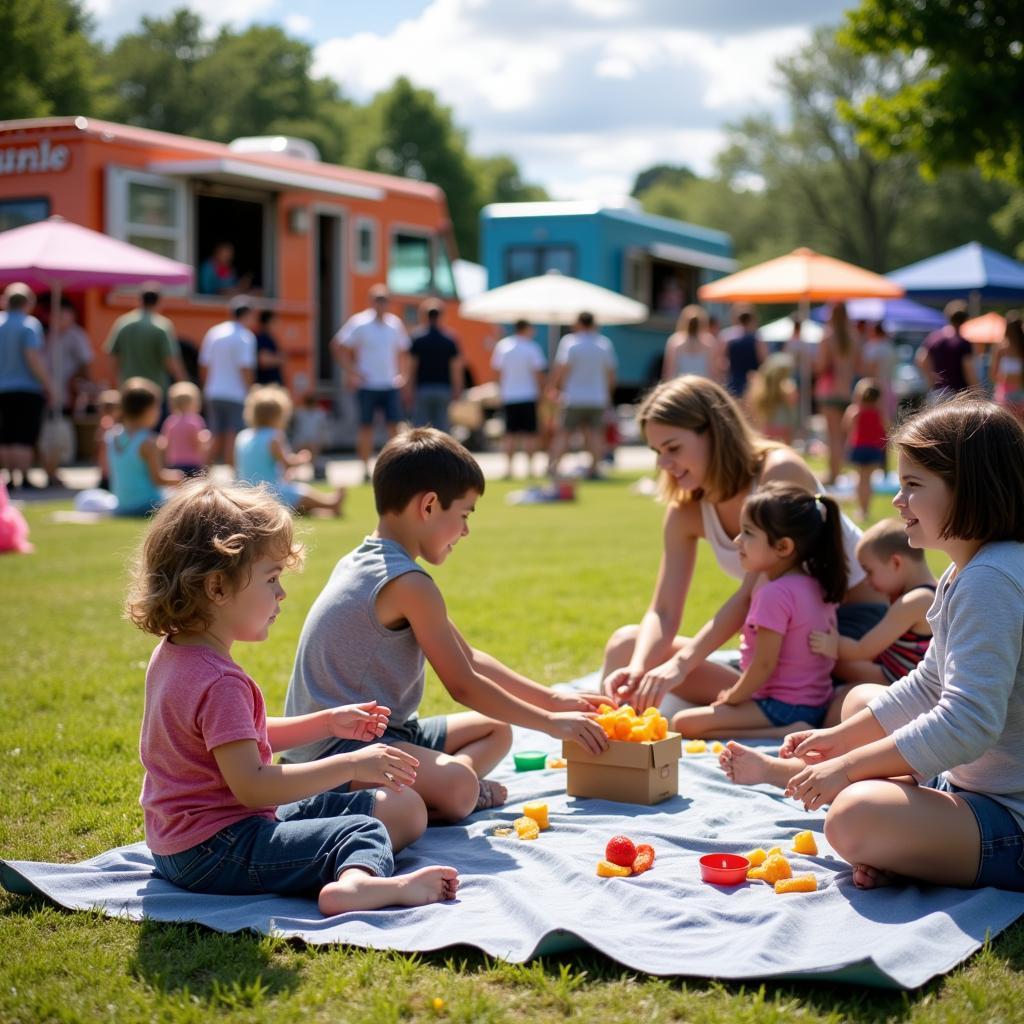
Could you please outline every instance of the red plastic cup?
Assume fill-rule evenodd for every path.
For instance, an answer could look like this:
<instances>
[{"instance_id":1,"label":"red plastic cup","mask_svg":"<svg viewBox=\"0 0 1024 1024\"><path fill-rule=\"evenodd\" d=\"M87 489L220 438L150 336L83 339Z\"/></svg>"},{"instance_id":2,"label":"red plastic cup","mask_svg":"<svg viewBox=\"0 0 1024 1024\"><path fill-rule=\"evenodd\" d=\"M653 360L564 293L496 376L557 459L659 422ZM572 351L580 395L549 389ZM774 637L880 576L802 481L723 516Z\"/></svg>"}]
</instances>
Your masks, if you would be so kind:
<instances>
[{"instance_id":1,"label":"red plastic cup","mask_svg":"<svg viewBox=\"0 0 1024 1024\"><path fill-rule=\"evenodd\" d=\"M723 886L734 886L742 884L747 880L747 873L751 868L750 862L746 857L729 853L713 853L701 857L699 862L702 880L706 883Z\"/></svg>"}]
</instances>

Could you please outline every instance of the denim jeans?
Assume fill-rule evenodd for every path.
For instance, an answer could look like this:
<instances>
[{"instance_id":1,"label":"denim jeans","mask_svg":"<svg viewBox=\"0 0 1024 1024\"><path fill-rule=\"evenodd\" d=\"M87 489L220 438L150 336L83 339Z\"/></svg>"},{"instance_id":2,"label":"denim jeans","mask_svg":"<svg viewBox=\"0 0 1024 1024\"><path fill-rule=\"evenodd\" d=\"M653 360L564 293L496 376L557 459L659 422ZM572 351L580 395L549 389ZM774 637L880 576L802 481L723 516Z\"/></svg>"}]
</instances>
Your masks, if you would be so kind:
<instances>
[{"instance_id":1,"label":"denim jeans","mask_svg":"<svg viewBox=\"0 0 1024 1024\"><path fill-rule=\"evenodd\" d=\"M360 790L354 793L328 792L277 808L278 821L252 816L225 827L210 838L185 851L170 855L153 854L159 876L190 891L221 894L251 894L314 895L326 884L335 881L344 870L358 866L379 877L393 874L394 864L390 840L383 824L372 815L375 790Z\"/></svg>"}]
</instances>

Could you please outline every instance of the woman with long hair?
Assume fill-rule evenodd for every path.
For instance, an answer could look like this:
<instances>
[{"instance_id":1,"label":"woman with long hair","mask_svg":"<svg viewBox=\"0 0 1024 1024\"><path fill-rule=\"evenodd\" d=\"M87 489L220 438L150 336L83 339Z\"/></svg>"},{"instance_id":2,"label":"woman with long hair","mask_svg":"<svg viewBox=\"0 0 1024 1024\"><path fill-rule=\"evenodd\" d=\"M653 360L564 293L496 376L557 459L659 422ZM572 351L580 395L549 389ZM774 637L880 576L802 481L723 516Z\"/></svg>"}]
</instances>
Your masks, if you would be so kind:
<instances>
[{"instance_id":1,"label":"woman with long hair","mask_svg":"<svg viewBox=\"0 0 1024 1024\"><path fill-rule=\"evenodd\" d=\"M719 380L721 375L719 345L709 329L707 315L700 305L688 305L682 310L676 324L676 330L667 340L663 361L662 380L670 380L680 375L689 374Z\"/></svg>"},{"instance_id":2,"label":"woman with long hair","mask_svg":"<svg viewBox=\"0 0 1024 1024\"><path fill-rule=\"evenodd\" d=\"M648 444L656 453L660 472L659 493L666 506L662 559L652 599L640 623L618 628L607 643L602 676L606 692L641 709L658 705L670 693L693 703L711 703L718 695L690 673L741 629L759 574L744 572L734 539L740 533L741 511L747 498L769 484L789 484L814 494L822 488L798 453L753 431L736 400L721 386L703 377L683 376L659 385L641 404L637 419ZM677 636L697 559L698 541L707 541L721 569L741 582L740 589L693 638ZM861 531L844 515L842 525L848 580L837 614L840 635L859 637L881 619L888 607L885 598L871 587L854 553Z\"/></svg>"}]
</instances>

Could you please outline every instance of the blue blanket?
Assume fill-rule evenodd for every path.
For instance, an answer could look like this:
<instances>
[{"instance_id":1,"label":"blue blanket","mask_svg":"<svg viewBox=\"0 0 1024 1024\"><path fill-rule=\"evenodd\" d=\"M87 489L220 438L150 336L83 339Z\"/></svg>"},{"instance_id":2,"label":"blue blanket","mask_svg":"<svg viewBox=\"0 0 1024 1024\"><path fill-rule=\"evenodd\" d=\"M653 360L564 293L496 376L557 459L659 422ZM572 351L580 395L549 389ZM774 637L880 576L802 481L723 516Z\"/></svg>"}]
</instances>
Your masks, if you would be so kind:
<instances>
[{"instance_id":1,"label":"blue blanket","mask_svg":"<svg viewBox=\"0 0 1024 1024\"><path fill-rule=\"evenodd\" d=\"M556 950L590 946L632 969L658 975L686 975L728 979L821 978L911 989L954 967L1024 912L1024 895L991 889L970 891L908 884L865 893L853 887L849 867L831 853L821 831L823 815L806 812L771 787L740 787L727 782L712 754L683 755L679 796L652 808L566 797L564 769L516 773L510 758L493 774L509 786L508 805L476 815L457 826L434 828L396 859L399 872L436 862L456 865L463 879L456 902L322 918L312 900L271 896L252 898L192 894L153 877L151 856L143 844L122 847L75 865L0 861L0 882L12 892L40 892L69 909L98 909L112 916L199 924L228 933L248 929L320 943L340 943L413 952L463 943L516 963ZM763 882L726 889L703 884L697 862L704 853L778 845L787 850L796 831L814 830L820 853L815 858L789 854L795 872L814 872L821 888L814 894L777 895ZM594 872L608 839L619 832L655 846L655 869L633 879L599 879ZM537 798L548 801L552 827L533 842L491 834L520 815L524 801ZM513 749L557 750L551 738L517 730Z\"/></svg>"}]
</instances>

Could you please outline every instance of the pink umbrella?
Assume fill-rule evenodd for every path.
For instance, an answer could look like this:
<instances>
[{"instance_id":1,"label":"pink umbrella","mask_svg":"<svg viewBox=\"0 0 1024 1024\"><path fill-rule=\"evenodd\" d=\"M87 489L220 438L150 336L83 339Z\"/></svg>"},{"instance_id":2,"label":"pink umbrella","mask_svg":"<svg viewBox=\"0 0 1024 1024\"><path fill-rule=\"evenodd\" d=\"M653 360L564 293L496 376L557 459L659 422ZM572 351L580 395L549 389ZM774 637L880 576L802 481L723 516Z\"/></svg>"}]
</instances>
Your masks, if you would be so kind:
<instances>
[{"instance_id":1,"label":"pink umbrella","mask_svg":"<svg viewBox=\"0 0 1024 1024\"><path fill-rule=\"evenodd\" d=\"M151 282L172 285L190 284L193 270L186 265L65 220L57 215L48 219L0 233L0 284L22 282L35 289L47 289L50 293L50 334L56 333L62 289L137 284Z\"/></svg>"},{"instance_id":2,"label":"pink umbrella","mask_svg":"<svg viewBox=\"0 0 1024 1024\"><path fill-rule=\"evenodd\" d=\"M0 283L21 281L34 288L81 288L135 284L151 281L169 285L188 284L192 279L192 269L186 265L57 217L0 233Z\"/></svg>"}]
</instances>

